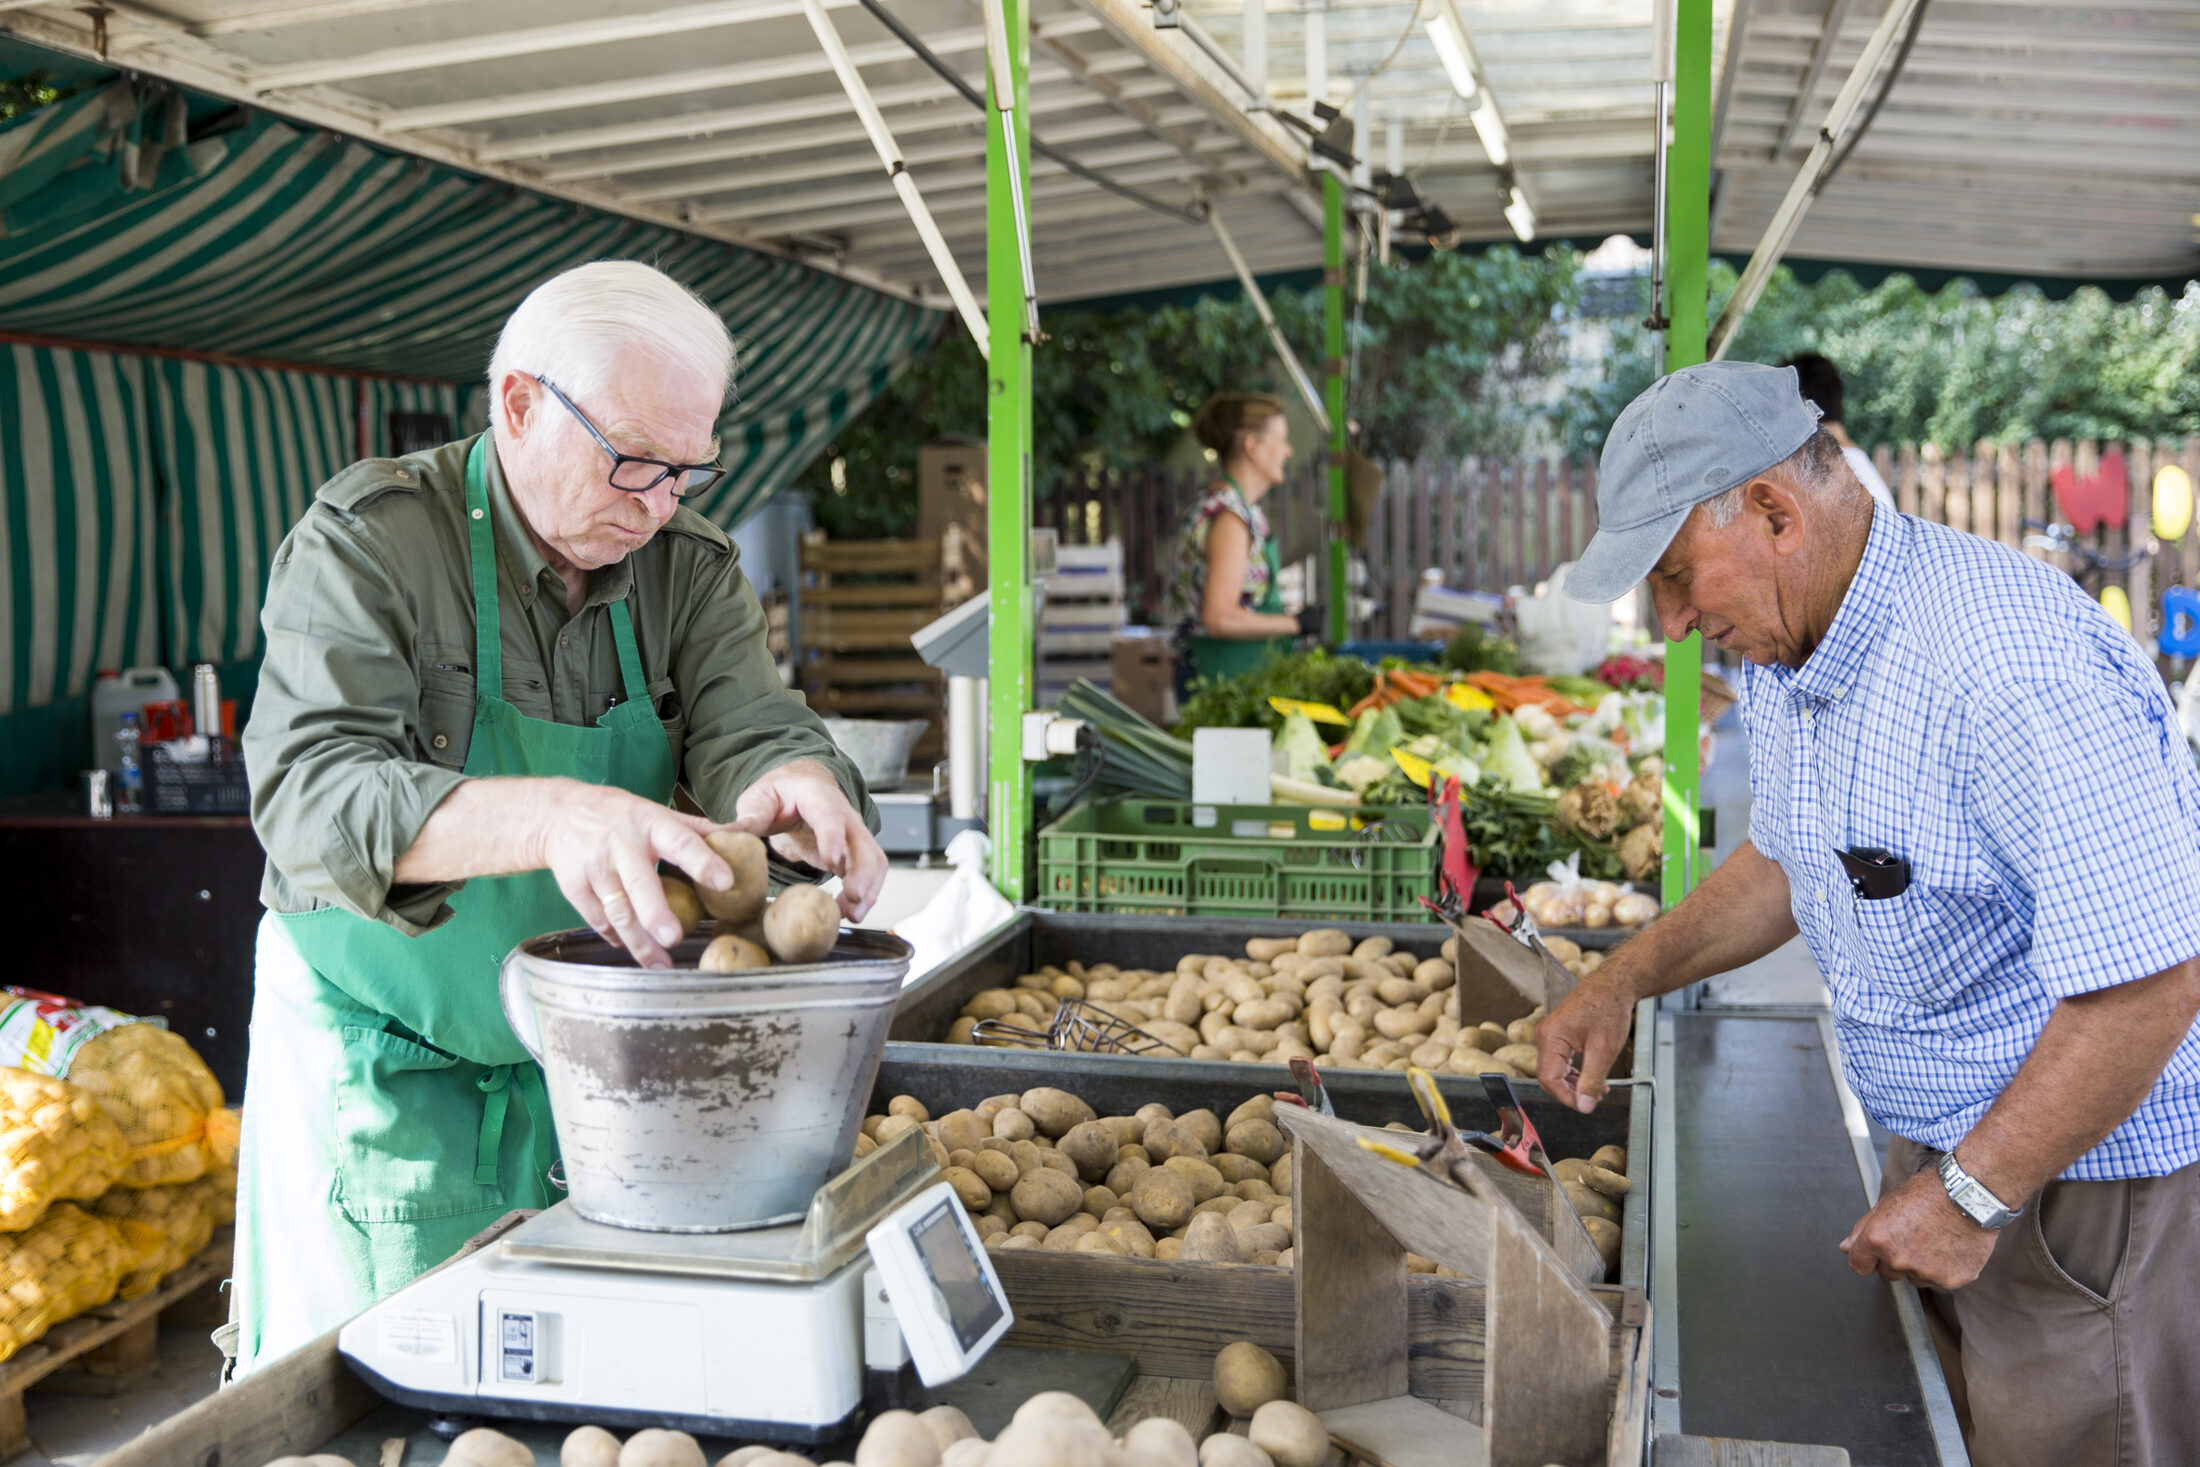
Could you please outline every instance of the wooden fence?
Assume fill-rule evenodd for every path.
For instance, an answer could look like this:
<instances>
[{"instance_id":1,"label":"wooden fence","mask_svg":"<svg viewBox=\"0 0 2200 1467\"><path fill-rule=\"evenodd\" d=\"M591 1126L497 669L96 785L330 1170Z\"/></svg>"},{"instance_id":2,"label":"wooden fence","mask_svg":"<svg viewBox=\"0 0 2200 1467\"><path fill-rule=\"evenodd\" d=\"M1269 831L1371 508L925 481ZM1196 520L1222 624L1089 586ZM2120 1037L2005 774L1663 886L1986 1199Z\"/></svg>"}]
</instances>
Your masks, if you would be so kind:
<instances>
[{"instance_id":1,"label":"wooden fence","mask_svg":"<svg viewBox=\"0 0 2200 1467\"><path fill-rule=\"evenodd\" d=\"M2200 586L2200 527L2175 542L2155 542L2151 534L2152 480L2160 467L2175 463L2200 482L2200 436L2154 442L2033 441L2019 448L1980 444L1969 454L1948 454L1935 447L1881 446L1871 455L1902 511L2008 544L2077 576L2094 596L2110 581L2127 590L2138 635L2150 647L2159 630L2161 589L2171 585ZM1355 632L1375 640L1406 637L1415 587L1432 570L1454 588L1497 590L1536 583L1562 562L1576 559L1596 527L1596 466L1588 461L1467 459L1390 464L1358 558L1367 578L1362 589L1378 608ZM1038 523L1057 527L1067 544L1122 539L1133 615L1152 620L1166 603L1182 518L1212 476L1207 472L1153 468L1066 480L1039 504ZM2055 469L2067 465L2081 481L2095 476L2111 447L2123 454L2129 510L2125 527L2099 529L2062 553L2024 544L2046 525L2068 519L2049 487ZM1302 465L1266 501L1272 525L1287 557L1315 554L1326 531L1326 482L1317 461Z\"/></svg>"}]
</instances>

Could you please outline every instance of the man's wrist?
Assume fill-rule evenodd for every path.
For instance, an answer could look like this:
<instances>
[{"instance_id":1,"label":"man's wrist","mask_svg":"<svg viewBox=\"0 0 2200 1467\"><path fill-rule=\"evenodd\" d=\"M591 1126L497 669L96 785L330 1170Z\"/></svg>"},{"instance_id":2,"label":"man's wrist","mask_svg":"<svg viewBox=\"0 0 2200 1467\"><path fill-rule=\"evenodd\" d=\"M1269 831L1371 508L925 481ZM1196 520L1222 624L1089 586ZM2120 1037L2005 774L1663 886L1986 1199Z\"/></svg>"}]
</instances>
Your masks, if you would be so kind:
<instances>
[{"instance_id":1,"label":"man's wrist","mask_svg":"<svg viewBox=\"0 0 2200 1467\"><path fill-rule=\"evenodd\" d=\"M1997 1232L2023 1216L2024 1206L2011 1204L1984 1180L1969 1171L1952 1151L1942 1155L1934 1166L1937 1178L1952 1206L1971 1222L1983 1229Z\"/></svg>"}]
</instances>

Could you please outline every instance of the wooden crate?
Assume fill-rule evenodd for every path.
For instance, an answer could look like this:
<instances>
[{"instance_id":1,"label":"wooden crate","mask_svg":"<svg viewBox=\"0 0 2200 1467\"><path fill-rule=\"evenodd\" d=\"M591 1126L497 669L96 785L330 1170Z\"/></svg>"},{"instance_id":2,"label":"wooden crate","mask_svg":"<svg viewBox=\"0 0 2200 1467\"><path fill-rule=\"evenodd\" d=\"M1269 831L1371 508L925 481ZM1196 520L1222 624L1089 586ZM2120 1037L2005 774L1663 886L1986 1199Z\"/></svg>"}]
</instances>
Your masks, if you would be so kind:
<instances>
[{"instance_id":1,"label":"wooden crate","mask_svg":"<svg viewBox=\"0 0 2200 1467\"><path fill-rule=\"evenodd\" d=\"M910 637L942 613L941 548L937 540L883 541L831 541L815 534L804 538L800 551L799 625L802 656L796 679L813 707L822 714L850 717L928 719L931 725L912 753L917 766L944 753L943 677L914 654Z\"/></svg>"},{"instance_id":2,"label":"wooden crate","mask_svg":"<svg viewBox=\"0 0 2200 1467\"><path fill-rule=\"evenodd\" d=\"M173 1310L182 1322L216 1324L202 1295L231 1273L232 1231L224 1226L200 1252L146 1294L130 1301L116 1300L64 1321L0 1365L0 1461L6 1461L30 1446L25 1395L32 1390L62 1394L109 1396L120 1394L156 1363L161 1315Z\"/></svg>"}]
</instances>

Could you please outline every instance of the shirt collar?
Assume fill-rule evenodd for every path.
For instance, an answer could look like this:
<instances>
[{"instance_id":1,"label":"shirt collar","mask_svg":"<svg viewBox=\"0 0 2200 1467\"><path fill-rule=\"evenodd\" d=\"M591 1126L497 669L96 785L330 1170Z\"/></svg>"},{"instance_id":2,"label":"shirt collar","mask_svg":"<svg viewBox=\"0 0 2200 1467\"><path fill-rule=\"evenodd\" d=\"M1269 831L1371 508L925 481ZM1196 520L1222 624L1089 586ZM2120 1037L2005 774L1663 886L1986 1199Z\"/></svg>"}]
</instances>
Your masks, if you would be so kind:
<instances>
[{"instance_id":1,"label":"shirt collar","mask_svg":"<svg viewBox=\"0 0 2200 1467\"><path fill-rule=\"evenodd\" d=\"M1863 556L1826 635L1801 667L1783 679L1792 692L1814 703L1839 699L1853 686L1870 654L1882 640L1882 632L1891 615L1900 581L1898 573L1908 542L1907 525L1900 515L1875 506Z\"/></svg>"},{"instance_id":2,"label":"shirt collar","mask_svg":"<svg viewBox=\"0 0 2200 1467\"><path fill-rule=\"evenodd\" d=\"M528 529L505 478L492 433L486 458L486 487L503 567L508 570L524 601L530 602L548 574L562 606L564 590L562 579L552 569ZM632 585L632 555L590 573L583 607L622 600Z\"/></svg>"}]
</instances>

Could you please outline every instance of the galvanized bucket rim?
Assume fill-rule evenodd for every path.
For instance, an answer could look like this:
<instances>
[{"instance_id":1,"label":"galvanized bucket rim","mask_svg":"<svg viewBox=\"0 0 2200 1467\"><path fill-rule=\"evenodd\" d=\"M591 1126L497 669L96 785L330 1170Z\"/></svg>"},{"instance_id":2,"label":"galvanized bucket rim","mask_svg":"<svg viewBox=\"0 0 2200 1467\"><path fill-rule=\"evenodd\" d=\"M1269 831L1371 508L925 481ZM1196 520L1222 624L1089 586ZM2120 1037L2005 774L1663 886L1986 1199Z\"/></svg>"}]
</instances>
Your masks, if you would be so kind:
<instances>
[{"instance_id":1,"label":"galvanized bucket rim","mask_svg":"<svg viewBox=\"0 0 2200 1467\"><path fill-rule=\"evenodd\" d=\"M620 989L650 989L664 984L669 972L683 972L685 982L706 983L719 979L751 983L794 979L810 982L844 979L853 983L876 979L875 965L913 961L914 947L894 934L874 929L842 928L827 960L809 964L776 964L770 968L706 974L691 970L641 969L593 929L583 927L540 934L516 944L506 962L524 958L530 962L554 965L556 982ZM560 954L578 950L616 955L619 961L589 962ZM675 953L699 940L692 936L675 948Z\"/></svg>"}]
</instances>

